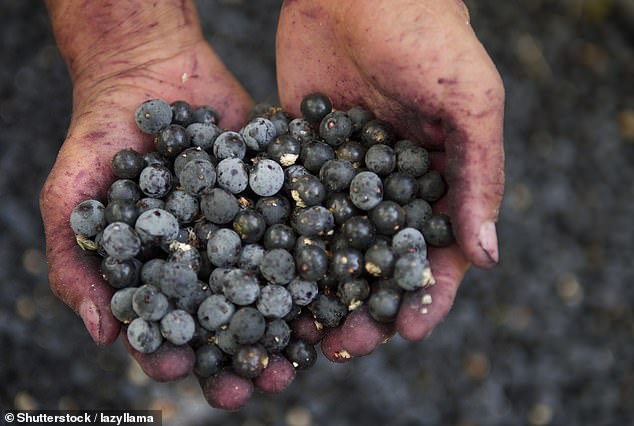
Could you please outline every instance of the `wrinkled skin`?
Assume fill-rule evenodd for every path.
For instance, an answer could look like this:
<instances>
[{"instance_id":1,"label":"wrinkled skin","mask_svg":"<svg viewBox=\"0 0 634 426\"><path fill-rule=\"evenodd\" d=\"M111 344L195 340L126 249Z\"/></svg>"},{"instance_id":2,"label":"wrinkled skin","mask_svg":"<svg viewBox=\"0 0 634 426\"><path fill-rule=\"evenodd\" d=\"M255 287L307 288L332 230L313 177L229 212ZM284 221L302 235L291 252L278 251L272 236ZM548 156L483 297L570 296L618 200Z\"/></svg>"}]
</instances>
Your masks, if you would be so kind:
<instances>
[{"instance_id":1,"label":"wrinkled skin","mask_svg":"<svg viewBox=\"0 0 634 426\"><path fill-rule=\"evenodd\" d=\"M323 353L332 361L344 361L350 357L368 354L395 331L408 340L419 340L427 336L449 311L462 277L471 263L481 267L491 267L499 260L495 224L503 191L503 162L502 131L504 92L501 80L493 64L468 24L468 12L461 1L441 0L324 1L286 0L278 27L277 50L278 85L283 106L293 114L298 114L301 98L308 93L319 90L330 96L336 108L344 110L355 105L363 105L378 117L394 124L398 134L422 144L432 150L433 166L441 171L448 182L449 192L434 208L451 216L457 243L447 248L429 250L430 262L437 284L427 290L420 290L406 296L394 327L378 324L362 309L349 316L344 325L327 333L322 343ZM421 297L426 294L432 295L432 305L423 305Z\"/></svg>"},{"instance_id":2,"label":"wrinkled skin","mask_svg":"<svg viewBox=\"0 0 634 426\"><path fill-rule=\"evenodd\" d=\"M110 312L109 303L113 291L100 276L97 256L87 254L78 247L69 224L69 214L80 201L92 198L104 200L108 186L114 179L110 162L116 152L125 148L133 148L141 152L153 151L152 136L141 134L134 121L134 111L144 100L160 97L168 101L185 100L194 105L211 105L218 110L223 128L236 129L243 124L253 102L233 76L228 72L195 27L192 35L161 42L159 50L146 45L140 50L131 49L111 57L93 57L68 61L73 83L73 115L67 137L41 193L41 210L45 227L49 268L49 281L53 292L81 316L94 341L101 345L111 344L120 333L127 348L148 375L159 381L179 379L190 373L195 359L192 349L187 346L180 347L164 344L155 354L143 355L131 349L125 340L125 331ZM239 405L235 405L236 396L231 388L225 389L221 384L232 382L226 380L227 374L224 381L216 381L216 386L209 386L202 380L205 396L212 405L233 409L244 403L244 391L239 392Z\"/></svg>"},{"instance_id":3,"label":"wrinkled skin","mask_svg":"<svg viewBox=\"0 0 634 426\"><path fill-rule=\"evenodd\" d=\"M328 358L336 362L367 354L396 331L412 341L424 338L449 310L458 285L470 262L487 267L497 262L497 242L492 224L482 227L494 233L480 233L482 223L494 223L502 192L503 164L501 137L503 90L498 74L466 22L467 16L460 2L434 0L410 1L345 2L296 0L285 2L278 30L278 76L281 102L292 113L298 116L301 96L317 89L326 92L340 110L359 103L371 109L378 117L395 123L399 133L434 149L434 165L444 171L451 189L447 200L440 201L438 208L452 215L459 245L430 251L432 267L438 284L428 291L434 299L426 314L421 313L421 291L407 296L395 325L380 325L372 321L363 307L353 313L342 327L327 332L321 347ZM77 31L97 32L99 43L87 47L80 45L91 38L74 38L60 30L55 33L73 79L73 115L67 138L41 193L41 208L46 235L50 288L81 317L95 342L102 345L114 342L122 328L108 309L112 291L99 276L97 258L79 250L69 224L70 213L76 204L88 198L105 199L106 190L114 178L109 162L119 149L133 148L144 153L152 149L151 137L140 135L133 120L135 108L146 99L160 97L168 101L185 100L194 105L210 104L219 111L223 128L236 129L242 125L253 102L202 38L191 2L178 2L185 11L183 19L171 19L187 30L182 38L179 31L163 31L170 36L126 46L131 35L125 33L125 25L108 21L103 10L96 10L95 20L82 20ZM282 357L272 357L264 374L253 382L224 371L213 378L200 380L203 393L212 406L230 410L239 408L249 399L255 387L266 392L280 392L294 379L294 368ZM148 375L160 381L179 379L191 371L195 356L190 348L165 345L155 354L144 355L131 350L122 332L123 342ZM70 16L65 8L55 8L65 0L48 0L53 22L60 21L56 28L64 28L63 17ZM136 38L157 25L153 22L135 22L131 30ZM302 321L300 333L318 339L322 334L310 329L310 322ZM101 2L92 2L87 7L101 8Z\"/></svg>"}]
</instances>

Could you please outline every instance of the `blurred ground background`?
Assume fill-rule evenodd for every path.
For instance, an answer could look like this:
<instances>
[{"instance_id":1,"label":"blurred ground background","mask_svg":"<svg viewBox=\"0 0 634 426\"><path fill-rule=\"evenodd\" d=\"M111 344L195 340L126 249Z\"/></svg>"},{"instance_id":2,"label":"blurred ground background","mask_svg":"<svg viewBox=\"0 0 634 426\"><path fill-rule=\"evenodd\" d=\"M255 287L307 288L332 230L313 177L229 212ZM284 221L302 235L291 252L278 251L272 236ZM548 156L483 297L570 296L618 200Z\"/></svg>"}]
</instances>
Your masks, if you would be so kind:
<instances>
[{"instance_id":1,"label":"blurred ground background","mask_svg":"<svg viewBox=\"0 0 634 426\"><path fill-rule=\"evenodd\" d=\"M0 194L0 408L162 408L166 425L459 425L634 425L634 33L634 0L566 0L470 1L473 25L501 71L507 90L506 138L507 188L499 224L502 261L494 271L469 271L450 314L426 342L411 344L395 338L371 356L345 365L333 365L321 359L315 368L299 376L289 390L275 397L258 395L239 413L223 413L206 406L193 379L174 384L153 384L136 368L119 343L103 350L94 346L78 318L48 291L42 227L37 197L67 129L71 104L71 89L64 65L57 52L43 4L40 0L7 0L0 2ZM208 38L256 100L275 100L274 33L280 1L215 0L199 2Z\"/></svg>"}]
</instances>

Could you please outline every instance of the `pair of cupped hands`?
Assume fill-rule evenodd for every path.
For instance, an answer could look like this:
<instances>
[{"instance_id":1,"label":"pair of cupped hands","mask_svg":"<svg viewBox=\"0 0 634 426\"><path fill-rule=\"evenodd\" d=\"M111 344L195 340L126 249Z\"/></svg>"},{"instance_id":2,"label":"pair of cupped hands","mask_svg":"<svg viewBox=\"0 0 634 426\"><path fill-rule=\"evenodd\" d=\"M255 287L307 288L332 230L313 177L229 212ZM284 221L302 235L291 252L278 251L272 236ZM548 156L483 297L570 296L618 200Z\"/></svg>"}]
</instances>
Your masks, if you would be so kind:
<instances>
[{"instance_id":1,"label":"pair of cupped hands","mask_svg":"<svg viewBox=\"0 0 634 426\"><path fill-rule=\"evenodd\" d=\"M471 264L489 268L499 261L495 224L504 186L502 134L504 91L498 72L470 26L468 12L461 1L426 1L386 0L349 2L296 0L284 2L277 30L277 75L281 105L294 116L300 116L299 106L303 96L316 90L329 95L338 110L360 105L394 125L399 135L425 145L431 152L433 167L441 172L448 183L448 194L433 207L451 216L457 243L445 248L429 248L429 259L437 285L423 291L432 296L433 303L423 309L422 290L406 295L395 324L376 324L362 307L354 311L342 326L328 331L320 344L326 357L334 361L367 354L395 333L413 341L425 338L449 311L464 273ZM101 346L115 341L122 327L110 312L109 303L113 291L101 278L96 257L87 255L78 248L68 220L74 206L87 198L103 199L113 178L110 162L114 154L125 147L144 152L152 150L152 139L138 131L133 118L136 107L148 99L184 100L194 105L211 105L219 111L222 128L240 129L254 103L203 38L196 18L179 25L179 35L170 34L123 49L95 46L94 53L66 57L73 81L73 114L68 134L41 194L41 209L46 233L49 279L53 292L80 315L94 341ZM253 383L226 371L208 379L200 379L204 395L212 406L235 410L246 402L255 388L268 392L279 392L291 383L296 371L284 358L272 357L264 374ZM156 353L145 355L130 349L122 332L121 338L146 374L162 382L187 376L195 360L192 348L164 345ZM57 34L59 44L70 42Z\"/></svg>"}]
</instances>

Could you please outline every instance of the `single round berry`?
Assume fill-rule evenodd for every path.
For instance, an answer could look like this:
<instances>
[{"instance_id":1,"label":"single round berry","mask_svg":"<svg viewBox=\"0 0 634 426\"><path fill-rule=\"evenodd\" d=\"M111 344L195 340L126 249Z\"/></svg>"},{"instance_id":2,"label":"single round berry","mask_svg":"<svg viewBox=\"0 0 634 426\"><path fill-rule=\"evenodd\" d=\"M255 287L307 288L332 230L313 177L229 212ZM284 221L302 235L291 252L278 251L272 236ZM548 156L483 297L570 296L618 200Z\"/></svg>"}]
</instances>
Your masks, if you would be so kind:
<instances>
[{"instance_id":1,"label":"single round berry","mask_svg":"<svg viewBox=\"0 0 634 426\"><path fill-rule=\"evenodd\" d=\"M334 218L331 212L323 206L313 206L299 211L292 221L292 226L298 234L309 237L326 235L332 231L335 225Z\"/></svg>"},{"instance_id":2,"label":"single round berry","mask_svg":"<svg viewBox=\"0 0 634 426\"><path fill-rule=\"evenodd\" d=\"M264 197L257 200L255 207L263 216L268 227L274 224L283 223L286 221L290 214L291 209L289 200L285 197L281 195L277 195L269 197Z\"/></svg>"},{"instance_id":3,"label":"single round berry","mask_svg":"<svg viewBox=\"0 0 634 426\"><path fill-rule=\"evenodd\" d=\"M241 159L237 158L226 158L219 162L216 168L217 176L217 182L218 186L234 194L240 193L247 188L249 180L248 173L245 165Z\"/></svg>"},{"instance_id":4,"label":"single round berry","mask_svg":"<svg viewBox=\"0 0 634 426\"><path fill-rule=\"evenodd\" d=\"M102 239L102 246L108 255L120 260L125 260L134 257L139 251L141 247L141 240L139 236L131 226L122 222L115 222L110 224L104 229Z\"/></svg>"},{"instance_id":5,"label":"single round berry","mask_svg":"<svg viewBox=\"0 0 634 426\"><path fill-rule=\"evenodd\" d=\"M167 296L175 298L184 297L196 291L198 284L197 273L185 264L167 261L161 265L158 279L161 292Z\"/></svg>"},{"instance_id":6,"label":"single round berry","mask_svg":"<svg viewBox=\"0 0 634 426\"><path fill-rule=\"evenodd\" d=\"M105 208L103 204L96 200L87 200L78 204L73 210L70 217L70 226L75 234L87 237L92 237L96 235L105 228L107 224L105 214Z\"/></svg>"},{"instance_id":7,"label":"single round berry","mask_svg":"<svg viewBox=\"0 0 634 426\"><path fill-rule=\"evenodd\" d=\"M322 182L328 191L333 192L345 191L348 190L350 184L356 173L355 169L349 161L336 159L326 161L319 171L319 178Z\"/></svg>"},{"instance_id":8,"label":"single round berry","mask_svg":"<svg viewBox=\"0 0 634 426\"><path fill-rule=\"evenodd\" d=\"M434 281L428 261L424 256L419 253L407 253L400 256L395 265L394 278L399 287L407 291L412 291L432 285Z\"/></svg>"},{"instance_id":9,"label":"single round berry","mask_svg":"<svg viewBox=\"0 0 634 426\"><path fill-rule=\"evenodd\" d=\"M320 92L314 92L304 97L301 102L300 106L300 110L304 118L311 123L320 123L324 117L332 111L332 102L328 96Z\"/></svg>"},{"instance_id":10,"label":"single round berry","mask_svg":"<svg viewBox=\"0 0 634 426\"><path fill-rule=\"evenodd\" d=\"M283 249L274 249L267 252L262 259L259 270L263 277L270 283L283 285L289 283L295 276L295 263L291 253Z\"/></svg>"},{"instance_id":11,"label":"single round berry","mask_svg":"<svg viewBox=\"0 0 634 426\"><path fill-rule=\"evenodd\" d=\"M374 242L376 234L376 228L372 221L367 216L353 216L344 223L341 227L341 232L346 241L348 246L361 250L364 250Z\"/></svg>"},{"instance_id":12,"label":"single round berry","mask_svg":"<svg viewBox=\"0 0 634 426\"><path fill-rule=\"evenodd\" d=\"M111 311L114 317L124 324L128 324L133 320L138 317L132 306L132 298L137 289L133 287L128 287L116 291L113 295L110 302Z\"/></svg>"},{"instance_id":13,"label":"single round berry","mask_svg":"<svg viewBox=\"0 0 634 426\"><path fill-rule=\"evenodd\" d=\"M258 244L248 244L243 246L240 255L238 262L238 268L248 271L258 271L262 260L266 251L262 245Z\"/></svg>"},{"instance_id":14,"label":"single round berry","mask_svg":"<svg viewBox=\"0 0 634 426\"><path fill-rule=\"evenodd\" d=\"M137 288L132 298L132 305L134 310L139 317L147 321L158 321L168 312L169 304L165 295L159 291L159 289L151 285L147 284Z\"/></svg>"},{"instance_id":15,"label":"single round berry","mask_svg":"<svg viewBox=\"0 0 634 426\"><path fill-rule=\"evenodd\" d=\"M223 327L216 331L214 340L217 345L225 354L233 356L237 352L241 345L237 341L234 335L230 331L227 327Z\"/></svg>"},{"instance_id":16,"label":"single round berry","mask_svg":"<svg viewBox=\"0 0 634 426\"><path fill-rule=\"evenodd\" d=\"M177 309L167 313L160 321L160 330L163 337L168 341L175 345L183 345L189 342L193 337L195 329L195 322L191 315L187 312L181 309Z\"/></svg>"},{"instance_id":17,"label":"single round berry","mask_svg":"<svg viewBox=\"0 0 634 426\"><path fill-rule=\"evenodd\" d=\"M265 151L269 145L276 137L277 131L274 123L267 119L262 117L257 117L245 125L240 132L247 147L251 150L257 152L261 152Z\"/></svg>"},{"instance_id":18,"label":"single round berry","mask_svg":"<svg viewBox=\"0 0 634 426\"><path fill-rule=\"evenodd\" d=\"M371 112L364 108L360 106L351 107L347 112L348 117L352 120L352 127L353 133L357 133L361 131L365 124L374 118L374 116Z\"/></svg>"},{"instance_id":19,"label":"single round berry","mask_svg":"<svg viewBox=\"0 0 634 426\"><path fill-rule=\"evenodd\" d=\"M260 295L260 284L256 273L252 271L247 271L239 269L233 269L224 276L223 283L223 293L227 299L236 305L242 306L249 305L255 302Z\"/></svg>"},{"instance_id":20,"label":"single round berry","mask_svg":"<svg viewBox=\"0 0 634 426\"><path fill-rule=\"evenodd\" d=\"M301 142L297 139L290 135L286 134L280 136L268 145L267 149L267 153L270 158L286 168L294 164L295 164L301 153Z\"/></svg>"},{"instance_id":21,"label":"single round berry","mask_svg":"<svg viewBox=\"0 0 634 426\"><path fill-rule=\"evenodd\" d=\"M185 130L182 126L173 124L161 130L154 142L156 150L162 155L168 158L174 158L182 151L190 146L190 142Z\"/></svg>"},{"instance_id":22,"label":"single round berry","mask_svg":"<svg viewBox=\"0 0 634 426\"><path fill-rule=\"evenodd\" d=\"M349 161L355 169L357 169L365 164L365 156L367 152L367 149L364 145L357 141L350 140L344 143L336 149L336 158L340 160Z\"/></svg>"},{"instance_id":23,"label":"single round berry","mask_svg":"<svg viewBox=\"0 0 634 426\"><path fill-rule=\"evenodd\" d=\"M398 172L391 174L385 178L384 187L384 197L386 200L390 200L402 205L406 204L413 200L416 196L418 188L416 179L411 176Z\"/></svg>"},{"instance_id":24,"label":"single round berry","mask_svg":"<svg viewBox=\"0 0 634 426\"><path fill-rule=\"evenodd\" d=\"M337 292L337 296L344 305L348 307L348 310L354 310L364 302L370 296L370 287L366 279L360 278L349 280L340 283Z\"/></svg>"},{"instance_id":25,"label":"single round berry","mask_svg":"<svg viewBox=\"0 0 634 426\"><path fill-rule=\"evenodd\" d=\"M364 255L364 269L371 275L377 277L390 277L392 276L397 257L393 249L388 244L380 243L376 243L367 249Z\"/></svg>"},{"instance_id":26,"label":"single round berry","mask_svg":"<svg viewBox=\"0 0 634 426\"><path fill-rule=\"evenodd\" d=\"M405 225L406 219L406 212L400 205L393 201L385 200L367 213L369 218L375 226L377 231L378 232L384 235L392 235L401 229Z\"/></svg>"},{"instance_id":27,"label":"single round berry","mask_svg":"<svg viewBox=\"0 0 634 426\"><path fill-rule=\"evenodd\" d=\"M212 264L219 267L230 266L236 264L239 258L241 250L241 241L240 237L235 231L225 228L221 228L214 232L207 244L207 254Z\"/></svg>"},{"instance_id":28,"label":"single round berry","mask_svg":"<svg viewBox=\"0 0 634 426\"><path fill-rule=\"evenodd\" d=\"M408 139L402 139L395 142L394 147L395 152L397 155L401 152L406 148L417 145L414 142Z\"/></svg>"},{"instance_id":29,"label":"single round berry","mask_svg":"<svg viewBox=\"0 0 634 426\"><path fill-rule=\"evenodd\" d=\"M317 352L314 347L314 346L300 339L293 339L288 344L284 350L284 353L286 357L296 369L303 370L312 367L315 363L317 359Z\"/></svg>"},{"instance_id":30,"label":"single round berry","mask_svg":"<svg viewBox=\"0 0 634 426\"><path fill-rule=\"evenodd\" d=\"M213 108L207 105L203 105L195 109L192 116L194 122L208 124L213 124L218 125L220 118L218 112Z\"/></svg>"},{"instance_id":31,"label":"single round berry","mask_svg":"<svg viewBox=\"0 0 634 426\"><path fill-rule=\"evenodd\" d=\"M135 112L135 120L138 127L143 133L150 134L156 134L162 129L170 125L172 118L172 109L168 103L160 99L154 99L143 102Z\"/></svg>"},{"instance_id":32,"label":"single round berry","mask_svg":"<svg viewBox=\"0 0 634 426\"><path fill-rule=\"evenodd\" d=\"M395 169L396 163L396 156L393 149L389 146L384 144L374 144L368 149L365 156L365 164L368 169L369 170L381 176L387 176Z\"/></svg>"},{"instance_id":33,"label":"single round berry","mask_svg":"<svg viewBox=\"0 0 634 426\"><path fill-rule=\"evenodd\" d=\"M192 123L186 127L186 135L190 144L194 147L198 147L208 152L212 152L213 146L216 139L222 132L214 123Z\"/></svg>"},{"instance_id":34,"label":"single round berry","mask_svg":"<svg viewBox=\"0 0 634 426\"><path fill-rule=\"evenodd\" d=\"M345 281L359 277L362 273L364 268L363 255L360 251L352 248L347 248L345 249L341 249L334 252L332 257L330 269L330 274L337 279L341 281Z\"/></svg>"},{"instance_id":35,"label":"single round berry","mask_svg":"<svg viewBox=\"0 0 634 426\"><path fill-rule=\"evenodd\" d=\"M279 248L289 251L293 250L296 240L296 236L294 231L289 225L281 224L273 224L267 228L264 234L263 241L264 247L268 250Z\"/></svg>"},{"instance_id":36,"label":"single round berry","mask_svg":"<svg viewBox=\"0 0 634 426\"><path fill-rule=\"evenodd\" d=\"M427 252L426 243L422 233L415 228L407 227L395 234L392 239L392 247L395 253L400 256L409 253L418 253L423 257L427 257Z\"/></svg>"},{"instance_id":37,"label":"single round berry","mask_svg":"<svg viewBox=\"0 0 634 426\"><path fill-rule=\"evenodd\" d=\"M218 136L215 141L213 147L213 153L218 160L230 158L236 158L243 159L246 153L246 145L241 134L233 131L225 131Z\"/></svg>"},{"instance_id":38,"label":"single round berry","mask_svg":"<svg viewBox=\"0 0 634 426\"><path fill-rule=\"evenodd\" d=\"M333 111L326 115L322 120L320 124L319 131L320 137L328 144L332 146L338 146L345 142L349 138L352 133L352 121L344 111Z\"/></svg>"},{"instance_id":39,"label":"single round berry","mask_svg":"<svg viewBox=\"0 0 634 426\"><path fill-rule=\"evenodd\" d=\"M414 145L404 148L397 156L397 167L400 172L416 178L421 176L427 172L430 164L429 153L424 147L418 145Z\"/></svg>"},{"instance_id":40,"label":"single round berry","mask_svg":"<svg viewBox=\"0 0 634 426\"><path fill-rule=\"evenodd\" d=\"M224 362L224 353L214 344L207 344L200 347L196 350L196 358L194 366L194 371L198 376L206 378L212 376L220 371Z\"/></svg>"},{"instance_id":41,"label":"single round berry","mask_svg":"<svg viewBox=\"0 0 634 426\"><path fill-rule=\"evenodd\" d=\"M375 144L381 144L392 145L395 140L394 128L387 122L379 120L373 120L366 122L361 131L361 139L365 146L369 147Z\"/></svg>"},{"instance_id":42,"label":"single round berry","mask_svg":"<svg viewBox=\"0 0 634 426\"><path fill-rule=\"evenodd\" d=\"M383 200L383 184L379 176L372 172L366 171L357 174L351 181L349 195L351 200L355 206L362 210L370 210L378 205Z\"/></svg>"},{"instance_id":43,"label":"single round berry","mask_svg":"<svg viewBox=\"0 0 634 426\"><path fill-rule=\"evenodd\" d=\"M434 170L430 170L417 179L418 187L418 196L424 200L430 202L434 202L441 198L446 193L446 183L438 171Z\"/></svg>"},{"instance_id":44,"label":"single round berry","mask_svg":"<svg viewBox=\"0 0 634 426\"><path fill-rule=\"evenodd\" d=\"M289 122L288 127L288 134L294 138L302 144L304 144L314 139L315 135L313 128L310 123L306 120L301 118L295 118Z\"/></svg>"},{"instance_id":45,"label":"single round berry","mask_svg":"<svg viewBox=\"0 0 634 426\"><path fill-rule=\"evenodd\" d=\"M338 298L319 293L314 300L308 307L315 319L325 327L337 327L345 316L347 315L348 309Z\"/></svg>"},{"instance_id":46,"label":"single round berry","mask_svg":"<svg viewBox=\"0 0 634 426\"><path fill-rule=\"evenodd\" d=\"M298 206L305 207L315 206L322 203L326 196L326 189L323 183L315 176L310 174L306 174L292 179L289 186L290 192L293 199L294 199Z\"/></svg>"},{"instance_id":47,"label":"single round berry","mask_svg":"<svg viewBox=\"0 0 634 426\"><path fill-rule=\"evenodd\" d=\"M336 225L340 225L353 216L360 214L359 210L350 200L347 193L340 192L340 193L331 193L326 200L324 205L332 214Z\"/></svg>"},{"instance_id":48,"label":"single round berry","mask_svg":"<svg viewBox=\"0 0 634 426\"><path fill-rule=\"evenodd\" d=\"M207 220L214 224L223 225L231 222L240 210L240 206L238 201L235 196L225 189L219 188L214 188L209 193L201 196L200 207L203 214Z\"/></svg>"},{"instance_id":49,"label":"single round berry","mask_svg":"<svg viewBox=\"0 0 634 426\"><path fill-rule=\"evenodd\" d=\"M239 212L233 220L233 229L240 237L243 242L248 243L253 243L259 241L264 235L266 228L266 223L263 216L257 211L254 209L248 208Z\"/></svg>"},{"instance_id":50,"label":"single round berry","mask_svg":"<svg viewBox=\"0 0 634 426\"><path fill-rule=\"evenodd\" d=\"M102 276L108 283L111 287L120 288L136 286L139 282L141 263L135 259L120 260L110 256L103 259L101 263L101 272Z\"/></svg>"},{"instance_id":51,"label":"single round berry","mask_svg":"<svg viewBox=\"0 0 634 426\"><path fill-rule=\"evenodd\" d=\"M287 322L282 319L276 318L267 322L265 332L259 342L266 350L272 353L279 352L286 347L290 340L291 330Z\"/></svg>"},{"instance_id":52,"label":"single round berry","mask_svg":"<svg viewBox=\"0 0 634 426\"><path fill-rule=\"evenodd\" d=\"M392 288L384 287L380 287L377 291L373 292L368 301L368 311L372 318L377 321L382 323L391 322L395 320L399 310L401 302L401 292Z\"/></svg>"},{"instance_id":53,"label":"single round berry","mask_svg":"<svg viewBox=\"0 0 634 426\"><path fill-rule=\"evenodd\" d=\"M184 165L183 168L178 176L181 185L184 191L193 196L200 196L209 192L212 190L216 181L216 171L211 162L203 159L191 161Z\"/></svg>"},{"instance_id":54,"label":"single round berry","mask_svg":"<svg viewBox=\"0 0 634 426\"><path fill-rule=\"evenodd\" d=\"M168 194L172 188L173 182L173 177L169 169L164 166L153 164L144 168L141 173L139 179L139 187L146 196L156 198L161 198Z\"/></svg>"},{"instance_id":55,"label":"single round berry","mask_svg":"<svg viewBox=\"0 0 634 426\"><path fill-rule=\"evenodd\" d=\"M232 359L232 368L235 373L240 376L249 379L253 379L259 376L268 364L269 360L266 350L262 345L247 345L246 346L242 346L237 350Z\"/></svg>"},{"instance_id":56,"label":"single round berry","mask_svg":"<svg viewBox=\"0 0 634 426\"><path fill-rule=\"evenodd\" d=\"M254 193L260 196L273 196L283 187L285 175L279 163L272 160L263 158L258 160L251 172L249 178L249 186Z\"/></svg>"},{"instance_id":57,"label":"single round berry","mask_svg":"<svg viewBox=\"0 0 634 426\"><path fill-rule=\"evenodd\" d=\"M277 136L282 135L288 133L289 129L290 118L288 114L280 108L275 112L269 114L268 119L274 124Z\"/></svg>"},{"instance_id":58,"label":"single round berry","mask_svg":"<svg viewBox=\"0 0 634 426\"><path fill-rule=\"evenodd\" d=\"M129 148L130 149L124 149L116 153L111 162L112 168L115 175L120 178L134 179L138 177L141 171L145 166L145 161L142 155L133 149Z\"/></svg>"},{"instance_id":59,"label":"single round berry","mask_svg":"<svg viewBox=\"0 0 634 426\"><path fill-rule=\"evenodd\" d=\"M309 245L300 249L295 252L295 260L298 273L303 280L316 281L324 277L328 271L328 258L324 249L314 245Z\"/></svg>"},{"instance_id":60,"label":"single round berry","mask_svg":"<svg viewBox=\"0 0 634 426\"><path fill-rule=\"evenodd\" d=\"M260 292L256 305L257 309L267 318L282 318L289 313L292 307L292 299L290 294L285 287L280 285L270 284L263 287Z\"/></svg>"},{"instance_id":61,"label":"single round berry","mask_svg":"<svg viewBox=\"0 0 634 426\"><path fill-rule=\"evenodd\" d=\"M140 199L142 194L140 189L136 182L129 179L118 179L112 183L107 192L107 199L109 203L115 200L131 200L136 202Z\"/></svg>"},{"instance_id":62,"label":"single round berry","mask_svg":"<svg viewBox=\"0 0 634 426\"><path fill-rule=\"evenodd\" d=\"M424 224L422 230L421 230L427 242L431 245L438 247L444 247L450 245L455 241L450 218L444 214L433 214Z\"/></svg>"},{"instance_id":63,"label":"single round berry","mask_svg":"<svg viewBox=\"0 0 634 426\"><path fill-rule=\"evenodd\" d=\"M428 202L420 198L417 198L403 205L403 207L406 213L406 226L414 228L420 230L422 230L425 222L431 217L432 213L432 208Z\"/></svg>"},{"instance_id":64,"label":"single round berry","mask_svg":"<svg viewBox=\"0 0 634 426\"><path fill-rule=\"evenodd\" d=\"M193 110L190 104L185 101L178 100L171 103L172 115L172 123L177 124L183 126L187 126L192 122L193 118Z\"/></svg>"},{"instance_id":65,"label":"single round berry","mask_svg":"<svg viewBox=\"0 0 634 426\"><path fill-rule=\"evenodd\" d=\"M184 191L178 190L174 190L168 194L165 200L165 210L169 212L182 224L186 224L191 222L199 215L199 202L197 198Z\"/></svg>"},{"instance_id":66,"label":"single round berry","mask_svg":"<svg viewBox=\"0 0 634 426\"><path fill-rule=\"evenodd\" d=\"M244 307L237 310L233 315L230 320L228 328L235 338L238 344L242 345L255 343L263 336L266 326L266 322L264 316L256 309L252 307Z\"/></svg>"},{"instance_id":67,"label":"single round berry","mask_svg":"<svg viewBox=\"0 0 634 426\"><path fill-rule=\"evenodd\" d=\"M127 334L127 338L130 346L139 352L144 353L151 353L156 351L160 346L163 341L158 323L150 321L147 321L141 318L136 318L128 325Z\"/></svg>"},{"instance_id":68,"label":"single round berry","mask_svg":"<svg viewBox=\"0 0 634 426\"><path fill-rule=\"evenodd\" d=\"M158 258L154 258L144 263L141 268L140 273L140 279L143 284L151 284L157 287L159 286L160 272L161 267L166 261L163 259Z\"/></svg>"},{"instance_id":69,"label":"single round berry","mask_svg":"<svg viewBox=\"0 0 634 426\"><path fill-rule=\"evenodd\" d=\"M177 237L179 230L179 225L177 219L170 213L162 209L151 209L139 215L135 224L135 230L139 236L143 244L150 245L159 245L168 244Z\"/></svg>"},{"instance_id":70,"label":"single round berry","mask_svg":"<svg viewBox=\"0 0 634 426\"><path fill-rule=\"evenodd\" d=\"M301 306L305 306L311 303L318 294L318 287L316 282L312 281L304 280L299 277L297 277L288 284L287 289L291 296L292 300L295 305Z\"/></svg>"},{"instance_id":71,"label":"single round berry","mask_svg":"<svg viewBox=\"0 0 634 426\"><path fill-rule=\"evenodd\" d=\"M224 297L226 296L219 294L213 294L205 299L200 305L197 311L197 318L202 327L208 330L213 331L218 329L229 322L235 311L235 306Z\"/></svg>"},{"instance_id":72,"label":"single round berry","mask_svg":"<svg viewBox=\"0 0 634 426\"><path fill-rule=\"evenodd\" d=\"M108 223L119 222L123 222L133 226L134 225L139 214L139 210L135 201L131 200L114 200L108 204L105 209L105 218Z\"/></svg>"},{"instance_id":73,"label":"single round berry","mask_svg":"<svg viewBox=\"0 0 634 426\"><path fill-rule=\"evenodd\" d=\"M303 146L300 155L300 160L303 166L310 172L314 174L318 174L320 169L326 161L331 160L335 158L334 150L331 146L323 142L317 141L310 141Z\"/></svg>"}]
</instances>

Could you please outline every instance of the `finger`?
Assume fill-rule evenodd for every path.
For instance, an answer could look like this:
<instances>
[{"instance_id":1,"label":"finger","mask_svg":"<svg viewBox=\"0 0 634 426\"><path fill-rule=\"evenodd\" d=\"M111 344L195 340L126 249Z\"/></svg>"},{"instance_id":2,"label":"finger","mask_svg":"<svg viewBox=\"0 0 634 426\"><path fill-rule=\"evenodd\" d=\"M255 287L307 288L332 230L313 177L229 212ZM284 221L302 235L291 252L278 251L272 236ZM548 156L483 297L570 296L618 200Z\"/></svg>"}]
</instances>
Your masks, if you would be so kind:
<instances>
[{"instance_id":1,"label":"finger","mask_svg":"<svg viewBox=\"0 0 634 426\"><path fill-rule=\"evenodd\" d=\"M68 194L68 188L72 187L69 181L62 180L55 184L56 175L50 177L41 194L41 209L45 228L47 257L49 265L49 281L52 291L81 317L93 340L100 345L112 343L118 335L120 324L112 315L109 308L113 291L98 273L100 260L96 255L79 249L69 223L70 213L83 194Z\"/></svg>"},{"instance_id":2,"label":"finger","mask_svg":"<svg viewBox=\"0 0 634 426\"><path fill-rule=\"evenodd\" d=\"M290 324L291 329L296 337L312 345L314 345L321 341L327 331L323 327L319 326L311 313L305 310L304 309L297 318L293 320Z\"/></svg>"},{"instance_id":3,"label":"finger","mask_svg":"<svg viewBox=\"0 0 634 426\"><path fill-rule=\"evenodd\" d=\"M379 345L385 342L390 336L394 334L394 324L376 322L368 313L367 307L361 306L350 313L347 317L343 325L338 328L328 332L322 343L322 350L328 359L338 362L342 362L352 357L364 356L369 354Z\"/></svg>"},{"instance_id":4,"label":"finger","mask_svg":"<svg viewBox=\"0 0 634 426\"><path fill-rule=\"evenodd\" d=\"M188 345L176 346L168 342L163 342L157 351L149 354L144 354L131 347L128 341L126 333L122 332L121 337L125 347L146 374L155 380L161 382L177 380L186 377L192 370L195 360L195 354L192 348Z\"/></svg>"},{"instance_id":5,"label":"finger","mask_svg":"<svg viewBox=\"0 0 634 426\"><path fill-rule=\"evenodd\" d=\"M432 272L436 282L433 286L413 292L407 292L404 296L396 321L396 327L399 334L404 338L411 341L417 341L427 337L433 329L447 314L451 308L459 285L468 267L469 263L457 245L444 248L429 248L428 255Z\"/></svg>"},{"instance_id":6,"label":"finger","mask_svg":"<svg viewBox=\"0 0 634 426\"><path fill-rule=\"evenodd\" d=\"M228 370L224 370L211 377L201 380L202 390L205 398L212 407L227 410L236 410L242 407L249 399L253 392L253 384L251 380L240 377Z\"/></svg>"},{"instance_id":7,"label":"finger","mask_svg":"<svg viewBox=\"0 0 634 426\"><path fill-rule=\"evenodd\" d=\"M295 375L295 369L291 363L284 357L279 355L270 355L268 365L258 377L254 381L254 385L263 392L272 393L278 393L287 388L294 379Z\"/></svg>"},{"instance_id":8,"label":"finger","mask_svg":"<svg viewBox=\"0 0 634 426\"><path fill-rule=\"evenodd\" d=\"M504 188L504 155L502 141L502 131L504 94L501 82L490 73L481 77L489 83L475 85L473 89L456 89L454 96L459 96L457 100L448 102L447 111L446 174L449 190L448 194L449 206L454 231L457 241L470 261L481 267L491 267L499 261L498 243L495 223L497 219Z\"/></svg>"}]
</instances>

